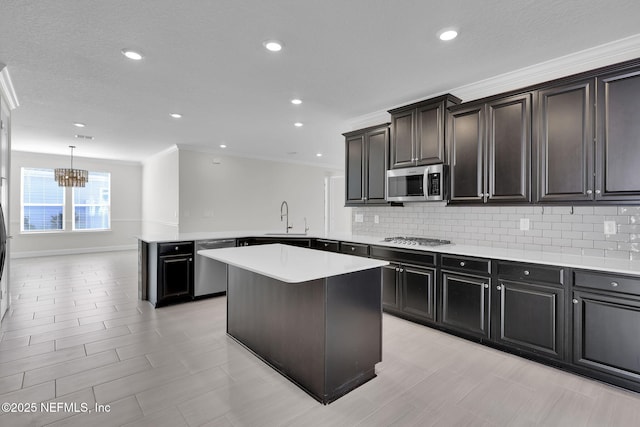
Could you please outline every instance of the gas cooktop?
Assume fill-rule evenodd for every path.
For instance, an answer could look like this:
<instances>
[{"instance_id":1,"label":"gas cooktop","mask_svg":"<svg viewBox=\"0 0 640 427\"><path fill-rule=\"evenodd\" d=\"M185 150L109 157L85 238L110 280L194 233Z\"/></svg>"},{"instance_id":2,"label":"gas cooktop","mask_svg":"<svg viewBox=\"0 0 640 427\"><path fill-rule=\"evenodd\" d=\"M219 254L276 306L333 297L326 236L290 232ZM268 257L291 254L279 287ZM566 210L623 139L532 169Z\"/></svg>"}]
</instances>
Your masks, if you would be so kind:
<instances>
[{"instance_id":1,"label":"gas cooktop","mask_svg":"<svg viewBox=\"0 0 640 427\"><path fill-rule=\"evenodd\" d=\"M442 245L451 244L451 241L447 240L436 239L430 238L412 237L404 236L397 236L395 237L388 237L381 241L383 242L401 244L405 245L436 246Z\"/></svg>"}]
</instances>

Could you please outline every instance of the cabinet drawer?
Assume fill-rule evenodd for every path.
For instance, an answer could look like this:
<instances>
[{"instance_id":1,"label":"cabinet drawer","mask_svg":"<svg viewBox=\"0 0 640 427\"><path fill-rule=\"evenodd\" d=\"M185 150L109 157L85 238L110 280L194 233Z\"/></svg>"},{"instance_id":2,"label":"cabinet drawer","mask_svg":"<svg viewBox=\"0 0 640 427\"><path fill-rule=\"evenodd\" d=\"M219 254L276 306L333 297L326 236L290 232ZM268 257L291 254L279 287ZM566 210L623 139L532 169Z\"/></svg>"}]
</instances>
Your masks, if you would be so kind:
<instances>
[{"instance_id":1,"label":"cabinet drawer","mask_svg":"<svg viewBox=\"0 0 640 427\"><path fill-rule=\"evenodd\" d=\"M369 256L369 247L368 245L353 243L344 242L340 242L340 252L347 254L355 255L360 256Z\"/></svg>"},{"instance_id":2,"label":"cabinet drawer","mask_svg":"<svg viewBox=\"0 0 640 427\"><path fill-rule=\"evenodd\" d=\"M158 244L158 255L163 255L186 254L193 254L194 246L193 242L173 242L171 243L164 243Z\"/></svg>"},{"instance_id":3,"label":"cabinet drawer","mask_svg":"<svg viewBox=\"0 0 640 427\"><path fill-rule=\"evenodd\" d=\"M522 281L543 282L554 284L564 284L562 267L549 266L503 261L498 261L497 266L497 273L500 278Z\"/></svg>"},{"instance_id":4,"label":"cabinet drawer","mask_svg":"<svg viewBox=\"0 0 640 427\"><path fill-rule=\"evenodd\" d=\"M486 275L491 273L491 265L490 260L484 259L464 257L447 255L443 255L441 262L442 268L464 272L480 274Z\"/></svg>"},{"instance_id":5,"label":"cabinet drawer","mask_svg":"<svg viewBox=\"0 0 640 427\"><path fill-rule=\"evenodd\" d=\"M395 249L387 247L371 246L370 251L370 256L374 258L403 263L407 264L422 265L426 265L431 266L435 265L435 254L429 252Z\"/></svg>"},{"instance_id":6,"label":"cabinet drawer","mask_svg":"<svg viewBox=\"0 0 640 427\"><path fill-rule=\"evenodd\" d=\"M312 243L312 248L317 249L334 252L338 252L339 250L339 242L330 240L318 239Z\"/></svg>"},{"instance_id":7,"label":"cabinet drawer","mask_svg":"<svg viewBox=\"0 0 640 427\"><path fill-rule=\"evenodd\" d=\"M640 278L636 277L622 276L613 274L599 273L584 271L574 271L574 286L579 287L583 287L608 291L631 294L640 296Z\"/></svg>"}]
</instances>

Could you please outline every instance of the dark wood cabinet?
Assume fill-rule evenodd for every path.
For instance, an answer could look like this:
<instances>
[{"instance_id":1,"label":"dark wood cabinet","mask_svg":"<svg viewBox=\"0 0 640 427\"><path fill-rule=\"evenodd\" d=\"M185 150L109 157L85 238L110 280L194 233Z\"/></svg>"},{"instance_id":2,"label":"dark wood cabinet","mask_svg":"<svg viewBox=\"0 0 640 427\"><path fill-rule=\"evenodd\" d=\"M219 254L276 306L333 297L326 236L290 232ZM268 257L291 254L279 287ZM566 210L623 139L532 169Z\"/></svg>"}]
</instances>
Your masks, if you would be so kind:
<instances>
[{"instance_id":1,"label":"dark wood cabinet","mask_svg":"<svg viewBox=\"0 0 640 427\"><path fill-rule=\"evenodd\" d=\"M388 124L342 134L345 138L346 167L346 189L345 202L346 206L369 204L385 204L386 172L388 163L389 129Z\"/></svg>"},{"instance_id":2,"label":"dark wood cabinet","mask_svg":"<svg viewBox=\"0 0 640 427\"><path fill-rule=\"evenodd\" d=\"M450 202L455 203L459 202L466 203L483 203L485 199L485 152L484 147L485 117L485 110L483 105L473 105L452 111L449 116L449 131L448 135L451 195Z\"/></svg>"},{"instance_id":3,"label":"dark wood cabinet","mask_svg":"<svg viewBox=\"0 0 640 427\"><path fill-rule=\"evenodd\" d=\"M487 112L487 149L488 153L487 182L487 202L531 202L531 186L530 182L531 170L531 160L532 108L531 93L526 93L492 101L486 104Z\"/></svg>"},{"instance_id":4,"label":"dark wood cabinet","mask_svg":"<svg viewBox=\"0 0 640 427\"><path fill-rule=\"evenodd\" d=\"M564 269L560 267L543 266L501 261L497 261L498 280L493 289L492 301L495 307L492 311L493 319L492 338L497 342L524 351L561 360L566 358L565 329L565 306Z\"/></svg>"},{"instance_id":5,"label":"dark wood cabinet","mask_svg":"<svg viewBox=\"0 0 640 427\"><path fill-rule=\"evenodd\" d=\"M442 277L442 302L440 322L447 328L480 338L489 338L490 331L489 327L490 321L489 312L490 308L489 289L491 285L491 278L459 274L443 270Z\"/></svg>"},{"instance_id":6,"label":"dark wood cabinet","mask_svg":"<svg viewBox=\"0 0 640 427\"><path fill-rule=\"evenodd\" d=\"M321 250L332 252L339 252L339 241L322 239L314 239L311 243L311 248Z\"/></svg>"},{"instance_id":7,"label":"dark wood cabinet","mask_svg":"<svg viewBox=\"0 0 640 427\"><path fill-rule=\"evenodd\" d=\"M598 104L597 108L596 179L594 195L596 200L610 200L614 201L637 200L640 196L640 175L637 170L640 160L640 108L638 108L640 96L640 67L629 70L614 72L597 77Z\"/></svg>"},{"instance_id":8,"label":"dark wood cabinet","mask_svg":"<svg viewBox=\"0 0 640 427\"><path fill-rule=\"evenodd\" d=\"M526 93L480 103L455 107L450 114L448 139L450 152L451 190L451 203L507 203L531 201L531 93Z\"/></svg>"},{"instance_id":9,"label":"dark wood cabinet","mask_svg":"<svg viewBox=\"0 0 640 427\"><path fill-rule=\"evenodd\" d=\"M390 168L397 168L440 163L446 163L445 137L448 107L458 104L461 100L451 95L446 95L394 109L389 111L392 117L391 128L390 159Z\"/></svg>"},{"instance_id":10,"label":"dark wood cabinet","mask_svg":"<svg viewBox=\"0 0 640 427\"><path fill-rule=\"evenodd\" d=\"M429 252L398 249L380 246L370 246L370 257L386 260L391 263L383 268L382 293L383 309L387 312L422 323L434 323L436 319L436 281L435 254Z\"/></svg>"},{"instance_id":11,"label":"dark wood cabinet","mask_svg":"<svg viewBox=\"0 0 640 427\"><path fill-rule=\"evenodd\" d=\"M537 154L538 158L538 202L548 202L586 201L593 200L593 176L594 172L593 151L593 107L595 103L595 78L563 84L538 91L537 97L538 140Z\"/></svg>"},{"instance_id":12,"label":"dark wood cabinet","mask_svg":"<svg viewBox=\"0 0 640 427\"><path fill-rule=\"evenodd\" d=\"M194 247L193 242L175 242L173 243L164 243L158 244L157 275L157 295L155 303L157 306L179 301L188 300L193 297L194 279Z\"/></svg>"},{"instance_id":13,"label":"dark wood cabinet","mask_svg":"<svg viewBox=\"0 0 640 427\"><path fill-rule=\"evenodd\" d=\"M640 317L640 278L590 272L576 271L574 275L573 310L573 363L605 376L603 379L615 382L618 380L622 381L621 385L640 390Z\"/></svg>"}]
</instances>

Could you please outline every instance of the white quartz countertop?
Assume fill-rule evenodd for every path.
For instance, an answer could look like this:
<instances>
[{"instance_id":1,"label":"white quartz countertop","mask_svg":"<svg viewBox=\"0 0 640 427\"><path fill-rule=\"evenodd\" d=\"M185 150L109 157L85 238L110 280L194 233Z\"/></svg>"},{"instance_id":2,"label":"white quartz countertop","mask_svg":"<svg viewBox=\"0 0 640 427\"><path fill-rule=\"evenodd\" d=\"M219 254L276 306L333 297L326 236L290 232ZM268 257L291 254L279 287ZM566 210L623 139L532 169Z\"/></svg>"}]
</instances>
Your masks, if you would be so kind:
<instances>
[{"instance_id":1,"label":"white quartz countertop","mask_svg":"<svg viewBox=\"0 0 640 427\"><path fill-rule=\"evenodd\" d=\"M283 234L275 235L271 232L251 230L247 231L231 231L150 235L137 236L138 239L151 243L182 241L190 241L208 239L220 239L252 237L265 237L316 238L398 248L464 256L558 266L640 276L640 261L633 261L621 259L563 254L560 253L466 245L453 244L430 247L422 246L410 246L396 243L384 242L381 236L360 235L348 233L311 233L307 235L291 234Z\"/></svg>"},{"instance_id":2,"label":"white quartz countertop","mask_svg":"<svg viewBox=\"0 0 640 427\"><path fill-rule=\"evenodd\" d=\"M380 267L388 264L388 262L379 260L337 253L321 251L281 244L262 245L202 250L197 254L207 257L247 270L288 283L298 283Z\"/></svg>"}]
</instances>

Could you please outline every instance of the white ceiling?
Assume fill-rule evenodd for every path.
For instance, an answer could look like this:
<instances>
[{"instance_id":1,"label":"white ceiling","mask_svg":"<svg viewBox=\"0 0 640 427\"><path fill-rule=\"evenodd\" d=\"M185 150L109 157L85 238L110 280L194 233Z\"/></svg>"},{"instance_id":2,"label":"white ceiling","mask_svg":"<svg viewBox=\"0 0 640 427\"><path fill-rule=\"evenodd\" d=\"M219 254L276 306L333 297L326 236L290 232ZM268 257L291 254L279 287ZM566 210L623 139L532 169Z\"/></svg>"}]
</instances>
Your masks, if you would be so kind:
<instances>
[{"instance_id":1,"label":"white ceiling","mask_svg":"<svg viewBox=\"0 0 640 427\"><path fill-rule=\"evenodd\" d=\"M343 166L343 132L349 130L357 118L498 75L638 34L639 0L454 0L442 1L420 0L192 0L181 2L165 0L0 0L0 61L8 66L20 105L13 113L12 143L15 150L68 154L68 145L77 144L76 156L141 161L176 144L223 152L218 146L223 143L229 147L223 153ZM458 27L461 35L451 43L440 42L435 33L448 26ZM119 51L124 48L140 49L146 57L138 63L125 59ZM266 52L261 43L269 38L283 41L284 49L278 53ZM94 136L94 141L81 141L74 138L75 133ZM298 107L289 103L295 96L305 101ZM181 112L184 118L177 120L169 117L170 112ZM73 122L87 123L86 129L74 128ZM292 126L297 120L305 123L301 129Z\"/></svg>"}]
</instances>

